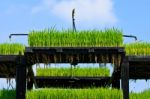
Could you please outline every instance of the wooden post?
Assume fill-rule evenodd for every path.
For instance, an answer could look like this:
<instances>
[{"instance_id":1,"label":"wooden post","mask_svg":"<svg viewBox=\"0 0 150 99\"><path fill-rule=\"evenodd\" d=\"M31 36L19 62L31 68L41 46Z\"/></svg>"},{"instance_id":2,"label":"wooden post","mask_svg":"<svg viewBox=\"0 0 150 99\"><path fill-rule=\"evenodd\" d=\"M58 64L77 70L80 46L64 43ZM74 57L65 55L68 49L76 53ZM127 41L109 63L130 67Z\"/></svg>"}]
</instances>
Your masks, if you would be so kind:
<instances>
[{"instance_id":1,"label":"wooden post","mask_svg":"<svg viewBox=\"0 0 150 99\"><path fill-rule=\"evenodd\" d=\"M19 64L17 64L16 73L16 99L25 99L26 91L26 66L24 62L24 58L23 60L20 56L19 60L20 58Z\"/></svg>"},{"instance_id":2,"label":"wooden post","mask_svg":"<svg viewBox=\"0 0 150 99\"><path fill-rule=\"evenodd\" d=\"M33 88L34 78L34 73L32 67L33 66L29 66L28 68L27 79L27 89L30 90Z\"/></svg>"},{"instance_id":3,"label":"wooden post","mask_svg":"<svg viewBox=\"0 0 150 99\"><path fill-rule=\"evenodd\" d=\"M120 89L120 73L121 75L119 68L119 66L117 65L115 65L114 70L112 77L113 77L112 80L112 87L115 88Z\"/></svg>"},{"instance_id":4,"label":"wooden post","mask_svg":"<svg viewBox=\"0 0 150 99\"><path fill-rule=\"evenodd\" d=\"M121 82L123 93L123 99L129 99L129 65L128 58L127 57L123 57L123 61L121 67L121 77L122 81Z\"/></svg>"}]
</instances>

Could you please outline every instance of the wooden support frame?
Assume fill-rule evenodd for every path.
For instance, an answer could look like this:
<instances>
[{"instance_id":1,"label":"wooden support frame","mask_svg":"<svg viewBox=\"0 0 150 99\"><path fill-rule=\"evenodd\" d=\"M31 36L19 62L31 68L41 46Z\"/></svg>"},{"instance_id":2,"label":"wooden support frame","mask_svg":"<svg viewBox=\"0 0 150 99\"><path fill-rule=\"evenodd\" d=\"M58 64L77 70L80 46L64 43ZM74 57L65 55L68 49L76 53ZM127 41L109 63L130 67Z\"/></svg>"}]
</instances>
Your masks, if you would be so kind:
<instances>
[{"instance_id":1,"label":"wooden support frame","mask_svg":"<svg viewBox=\"0 0 150 99\"><path fill-rule=\"evenodd\" d=\"M87 56L92 54L95 55L102 55L110 57L115 54L116 55L122 55L124 52L124 48L122 47L57 47L59 48L55 47L26 47L26 49L23 56L19 55L13 56L15 55L0 55L0 61L3 62L14 62L16 67L16 98L19 99L25 99L26 91L26 78L28 81L27 71L27 67L31 66L31 65L36 63L39 62L39 61L32 62L29 56L31 55L36 56L36 55L41 58L43 57L41 57L43 54L48 56L53 55L58 55L62 54L62 56L65 55L83 55ZM32 89L33 83L33 82L35 83L32 77L33 77L33 72L30 67L29 71L32 71L28 74L29 76L29 81L27 85L27 89ZM117 88L119 88L120 84L119 85L120 80L119 79L120 75L120 71L119 74L117 73L114 75L116 76L114 82L113 86ZM95 60L95 58L92 58L92 61L88 61L90 60L90 58L86 58L77 62L80 63L97 63ZM107 58L109 59L106 59L108 63L110 63L112 62L111 58ZM60 61L60 63L71 63L68 61ZM126 77L125 79L123 75L122 80L123 78L122 82L125 83ZM126 90L127 86L124 85L123 90ZM85 84L86 81L83 79L84 80L80 80ZM110 78L106 81L107 82L108 82ZM126 70L126 68L124 69L123 67L123 70ZM125 67L125 65L121 66L124 67ZM36 61L36 57L32 57L35 58ZM50 61L51 63L54 61ZM79 80L75 79L73 80L77 80L77 81ZM101 61L101 59L98 60ZM44 62L42 61L40 61L40 62ZM118 74L119 76L119 77L117 76ZM129 98L124 98L127 99ZM55 64L55 61L54 62ZM59 61L58 62L59 64Z\"/></svg>"},{"instance_id":2,"label":"wooden support frame","mask_svg":"<svg viewBox=\"0 0 150 99\"><path fill-rule=\"evenodd\" d=\"M123 92L123 99L129 99L129 65L128 58L124 56L123 61L121 67L121 84Z\"/></svg>"}]
</instances>

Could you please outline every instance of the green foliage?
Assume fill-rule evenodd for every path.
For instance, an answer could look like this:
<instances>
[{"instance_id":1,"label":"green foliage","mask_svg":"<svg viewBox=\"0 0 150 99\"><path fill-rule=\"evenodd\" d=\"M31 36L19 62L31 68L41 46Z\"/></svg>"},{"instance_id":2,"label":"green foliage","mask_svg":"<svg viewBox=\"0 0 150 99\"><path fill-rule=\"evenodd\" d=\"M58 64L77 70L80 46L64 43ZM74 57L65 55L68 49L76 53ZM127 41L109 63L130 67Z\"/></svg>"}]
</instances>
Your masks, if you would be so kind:
<instances>
[{"instance_id":1,"label":"green foliage","mask_svg":"<svg viewBox=\"0 0 150 99\"><path fill-rule=\"evenodd\" d=\"M74 69L68 68L39 68L35 71L37 71L37 76L110 76L110 72L108 68L72 68Z\"/></svg>"},{"instance_id":2,"label":"green foliage","mask_svg":"<svg viewBox=\"0 0 150 99\"><path fill-rule=\"evenodd\" d=\"M15 43L10 44L8 43L2 43L4 44L0 44L0 54L3 55L10 55L8 54L14 55L18 55L20 53L23 55L24 54L25 46L21 45L23 44Z\"/></svg>"},{"instance_id":3,"label":"green foliage","mask_svg":"<svg viewBox=\"0 0 150 99\"><path fill-rule=\"evenodd\" d=\"M146 43L142 42L140 43L135 43L125 44L125 48L127 56L128 55L135 55L146 56L150 55L150 43Z\"/></svg>"},{"instance_id":4,"label":"green foliage","mask_svg":"<svg viewBox=\"0 0 150 99\"><path fill-rule=\"evenodd\" d=\"M60 31L53 29L49 29L41 31L34 31L30 32L28 38L28 42L31 47L64 47L96 47L100 46L102 47L106 47L111 46L109 47L116 46L114 47L121 46L122 46L123 42L123 38L122 33L120 30L116 29L112 28L114 29L107 29L103 31L97 30L89 30L79 31L75 32L71 30L66 30Z\"/></svg>"},{"instance_id":5,"label":"green foliage","mask_svg":"<svg viewBox=\"0 0 150 99\"><path fill-rule=\"evenodd\" d=\"M28 99L122 99L122 91L115 89L101 88L83 89L68 89L52 88L43 88L45 89L41 89L29 91L27 92L26 97Z\"/></svg>"}]
</instances>

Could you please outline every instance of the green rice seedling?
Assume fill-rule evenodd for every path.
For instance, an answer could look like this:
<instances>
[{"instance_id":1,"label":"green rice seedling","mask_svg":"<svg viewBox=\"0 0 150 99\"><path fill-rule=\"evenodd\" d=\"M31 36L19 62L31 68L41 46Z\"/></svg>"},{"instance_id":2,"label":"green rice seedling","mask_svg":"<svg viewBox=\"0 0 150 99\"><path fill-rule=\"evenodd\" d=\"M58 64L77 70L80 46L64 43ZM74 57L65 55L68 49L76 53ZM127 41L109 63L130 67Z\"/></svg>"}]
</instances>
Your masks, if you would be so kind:
<instances>
[{"instance_id":1,"label":"green rice seedling","mask_svg":"<svg viewBox=\"0 0 150 99\"><path fill-rule=\"evenodd\" d=\"M14 90L7 90L3 89L5 90L0 90L0 99L16 99L16 91Z\"/></svg>"},{"instance_id":2,"label":"green rice seedling","mask_svg":"<svg viewBox=\"0 0 150 99\"><path fill-rule=\"evenodd\" d=\"M65 30L59 31L55 29L47 29L40 31L31 31L29 34L28 38L28 42L31 47L115 47L122 46L123 44L123 40L122 31L121 31L117 29L113 28L114 29L108 29L101 31L103 30L84 30L75 32L71 30Z\"/></svg>"},{"instance_id":3,"label":"green rice seedling","mask_svg":"<svg viewBox=\"0 0 150 99\"><path fill-rule=\"evenodd\" d=\"M70 68L37 68L36 72L37 76L91 76L89 77L94 76L110 76L110 72L108 68L74 68L73 67L72 72L71 72Z\"/></svg>"},{"instance_id":4,"label":"green rice seedling","mask_svg":"<svg viewBox=\"0 0 150 99\"><path fill-rule=\"evenodd\" d=\"M116 89L102 88L93 88L89 89L91 88L81 89L73 89L57 88L43 88L45 89L32 90L27 92L26 97L28 99L123 99L122 96L122 91Z\"/></svg>"},{"instance_id":5,"label":"green rice seedling","mask_svg":"<svg viewBox=\"0 0 150 99\"><path fill-rule=\"evenodd\" d=\"M42 89L38 89L27 91L26 94L26 99L123 99L123 94L121 90L108 88L89 88L79 89L63 88L40 88ZM14 90L0 90L0 99L16 99L16 91ZM130 93L130 99L149 99L150 95L150 91L148 90L146 91L145 91L138 93Z\"/></svg>"},{"instance_id":6,"label":"green rice seedling","mask_svg":"<svg viewBox=\"0 0 150 99\"><path fill-rule=\"evenodd\" d=\"M142 42L138 43L134 43L126 44L123 46L125 46L125 50L127 55L136 55L145 56L149 56L150 54L150 43Z\"/></svg>"},{"instance_id":7,"label":"green rice seedling","mask_svg":"<svg viewBox=\"0 0 150 99\"><path fill-rule=\"evenodd\" d=\"M25 46L21 44L17 43L10 43L12 44L6 43L2 43L4 44L0 44L0 54L3 55L10 55L8 54L14 55L18 55L20 53L23 55L24 54Z\"/></svg>"},{"instance_id":8,"label":"green rice seedling","mask_svg":"<svg viewBox=\"0 0 150 99\"><path fill-rule=\"evenodd\" d=\"M148 90L138 93L130 93L130 99L149 99L150 95L150 90Z\"/></svg>"}]
</instances>

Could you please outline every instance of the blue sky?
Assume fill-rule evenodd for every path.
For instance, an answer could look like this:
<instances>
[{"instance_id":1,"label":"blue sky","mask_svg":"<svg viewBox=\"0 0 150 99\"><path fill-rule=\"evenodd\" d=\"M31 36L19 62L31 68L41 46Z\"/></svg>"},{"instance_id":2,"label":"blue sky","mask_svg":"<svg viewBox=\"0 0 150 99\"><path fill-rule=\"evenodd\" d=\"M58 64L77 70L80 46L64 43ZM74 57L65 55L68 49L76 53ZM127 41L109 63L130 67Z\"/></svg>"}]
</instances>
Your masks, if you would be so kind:
<instances>
[{"instance_id":1,"label":"blue sky","mask_svg":"<svg viewBox=\"0 0 150 99\"><path fill-rule=\"evenodd\" d=\"M149 38L150 34L149 29L150 23L149 16L150 18L150 13L148 13L150 8L149 4L150 4L149 0L116 0L31 0L33 1L27 0L3 0L0 4L0 38L1 36L0 42L4 42L8 41L8 35L11 33L27 33L32 30L35 29L37 30L47 28L54 26L58 29L67 28L71 28L72 24L71 23L71 12L72 8L76 8L76 25L78 30L83 29L103 29L109 27L116 27L122 30L123 30L124 34L132 34L137 36L139 40L146 41L150 41ZM15 40L19 41L24 42L25 38L14 38L13 41Z\"/></svg>"},{"instance_id":2,"label":"blue sky","mask_svg":"<svg viewBox=\"0 0 150 99\"><path fill-rule=\"evenodd\" d=\"M71 28L72 25L71 20L71 11L74 7L76 10L76 15L75 13L76 22L76 26L78 30L85 29L102 29L111 27L115 27L121 29L124 33L125 34L130 34L135 35L137 36L139 40L150 42L150 32L149 28L150 24L150 12L149 14L150 6L150 0L12 0L1 0L0 7L0 43L5 42L9 42L9 41L8 37L10 33L27 33L32 30L39 30L47 28L54 26L58 29L66 29ZM15 37L11 40L14 42L20 42L26 44L27 44L27 38L25 37ZM140 88L136 89L140 91ZM145 87L144 85L143 88Z\"/></svg>"}]
</instances>

